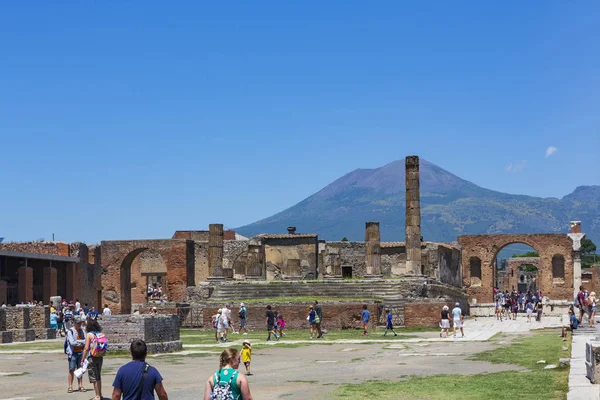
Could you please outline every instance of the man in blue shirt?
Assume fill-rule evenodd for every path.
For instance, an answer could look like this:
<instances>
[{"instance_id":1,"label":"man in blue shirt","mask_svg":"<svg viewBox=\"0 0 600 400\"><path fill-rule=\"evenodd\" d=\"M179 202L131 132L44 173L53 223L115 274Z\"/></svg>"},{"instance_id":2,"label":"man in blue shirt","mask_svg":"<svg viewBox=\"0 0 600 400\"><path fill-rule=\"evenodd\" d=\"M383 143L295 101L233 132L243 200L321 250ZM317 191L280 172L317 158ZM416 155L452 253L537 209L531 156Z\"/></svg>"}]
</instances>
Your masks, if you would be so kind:
<instances>
[{"instance_id":1,"label":"man in blue shirt","mask_svg":"<svg viewBox=\"0 0 600 400\"><path fill-rule=\"evenodd\" d=\"M368 308L366 304L364 305L363 306L363 310L361 316L364 330L363 335L366 336L368 335L368 326L370 318L370 313L367 308Z\"/></svg>"},{"instance_id":2,"label":"man in blue shirt","mask_svg":"<svg viewBox=\"0 0 600 400\"><path fill-rule=\"evenodd\" d=\"M569 311L569 326L564 325L562 328L562 335L563 341L567 341L567 331L569 331L574 332L572 331L578 328L578 326L579 322L573 310L571 308Z\"/></svg>"},{"instance_id":3,"label":"man in blue shirt","mask_svg":"<svg viewBox=\"0 0 600 400\"><path fill-rule=\"evenodd\" d=\"M138 397L138 391L141 390L141 400L154 400L154 390L158 396L159 400L168 400L168 395L162 383L163 379L157 369L146 364L147 347L145 342L140 339L136 339L131 344L130 349L132 361L120 368L117 373L113 385L114 389L112 395L112 400L136 400ZM143 378L143 384L140 389L140 384Z\"/></svg>"}]
</instances>

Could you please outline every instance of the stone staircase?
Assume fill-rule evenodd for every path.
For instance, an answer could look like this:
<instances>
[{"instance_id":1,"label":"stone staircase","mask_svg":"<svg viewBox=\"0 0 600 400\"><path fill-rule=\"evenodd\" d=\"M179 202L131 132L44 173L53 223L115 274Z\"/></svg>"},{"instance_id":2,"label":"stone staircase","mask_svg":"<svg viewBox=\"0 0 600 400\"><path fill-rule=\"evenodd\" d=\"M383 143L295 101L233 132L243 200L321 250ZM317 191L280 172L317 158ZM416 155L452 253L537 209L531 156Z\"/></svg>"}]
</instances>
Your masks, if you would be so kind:
<instances>
[{"instance_id":1,"label":"stone staircase","mask_svg":"<svg viewBox=\"0 0 600 400\"><path fill-rule=\"evenodd\" d=\"M217 285L209 300L235 301L240 300L274 298L283 297L297 297L328 298L373 299L384 300L388 299L393 303L406 297L407 283L400 281L365 281L317 281L313 282L303 281L288 282L282 281L272 282L240 282Z\"/></svg>"}]
</instances>

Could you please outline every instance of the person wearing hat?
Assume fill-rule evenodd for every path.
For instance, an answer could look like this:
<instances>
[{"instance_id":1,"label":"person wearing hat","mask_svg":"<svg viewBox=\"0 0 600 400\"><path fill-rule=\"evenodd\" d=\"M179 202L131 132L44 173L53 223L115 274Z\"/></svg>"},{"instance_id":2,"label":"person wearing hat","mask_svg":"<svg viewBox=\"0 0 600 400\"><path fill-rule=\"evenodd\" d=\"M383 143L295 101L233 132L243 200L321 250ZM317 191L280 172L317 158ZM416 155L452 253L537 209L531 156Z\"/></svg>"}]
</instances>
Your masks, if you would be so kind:
<instances>
[{"instance_id":1,"label":"person wearing hat","mask_svg":"<svg viewBox=\"0 0 600 400\"><path fill-rule=\"evenodd\" d=\"M73 393L73 384L74 372L81 364L83 351L85 346L85 340L86 334L82 327L82 320L80 316L75 316L73 320L74 326L67 330L65 345L65 352L68 357L68 393ZM78 383L79 391L84 392L88 391L83 386L82 377L78 377Z\"/></svg>"},{"instance_id":2,"label":"person wearing hat","mask_svg":"<svg viewBox=\"0 0 600 400\"><path fill-rule=\"evenodd\" d=\"M242 342L243 348L241 351L241 356L242 362L243 362L246 369L246 373L248 376L252 375L250 368L251 360L251 352L252 350L250 341L246 339Z\"/></svg>"},{"instance_id":3,"label":"person wearing hat","mask_svg":"<svg viewBox=\"0 0 600 400\"><path fill-rule=\"evenodd\" d=\"M244 334L245 335L249 334L248 333L248 329L246 327L247 310L244 303L242 302L239 309L238 316L240 320L240 326L237 333L241 333L242 329L245 331Z\"/></svg>"},{"instance_id":4,"label":"person wearing hat","mask_svg":"<svg viewBox=\"0 0 600 400\"><path fill-rule=\"evenodd\" d=\"M454 337L456 337L456 333L458 328L460 328L461 334L463 338L464 336L463 325L463 316L462 311L460 307L460 303L456 302L455 304L455 308L452 310L453 320Z\"/></svg>"},{"instance_id":5,"label":"person wearing hat","mask_svg":"<svg viewBox=\"0 0 600 400\"><path fill-rule=\"evenodd\" d=\"M597 303L596 294L593 290L588 297L587 299L587 303L588 309L587 307L588 315L588 321L589 327L595 327L596 301Z\"/></svg>"}]
</instances>

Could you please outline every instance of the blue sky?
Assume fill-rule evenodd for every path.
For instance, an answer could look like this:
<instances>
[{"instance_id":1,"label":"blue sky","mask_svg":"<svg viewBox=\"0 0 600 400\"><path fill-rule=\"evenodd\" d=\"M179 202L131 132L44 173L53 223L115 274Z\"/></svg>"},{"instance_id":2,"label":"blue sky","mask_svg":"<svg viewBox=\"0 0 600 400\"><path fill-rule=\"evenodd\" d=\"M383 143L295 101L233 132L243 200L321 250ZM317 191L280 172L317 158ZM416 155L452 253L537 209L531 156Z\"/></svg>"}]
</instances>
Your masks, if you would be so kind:
<instances>
[{"instance_id":1,"label":"blue sky","mask_svg":"<svg viewBox=\"0 0 600 400\"><path fill-rule=\"evenodd\" d=\"M144 1L82 2L5 2L0 7L0 165L2 172L0 235L12 240L56 239L91 243L111 239L170 237L175 229L204 229L213 221L233 227L250 223L291 206L353 169L378 167L413 153L481 186L510 193L562 197L579 185L600 184L600 5L599 1L562 1L378 2L376 7L365 2L255 2L220 4Z\"/></svg>"}]
</instances>

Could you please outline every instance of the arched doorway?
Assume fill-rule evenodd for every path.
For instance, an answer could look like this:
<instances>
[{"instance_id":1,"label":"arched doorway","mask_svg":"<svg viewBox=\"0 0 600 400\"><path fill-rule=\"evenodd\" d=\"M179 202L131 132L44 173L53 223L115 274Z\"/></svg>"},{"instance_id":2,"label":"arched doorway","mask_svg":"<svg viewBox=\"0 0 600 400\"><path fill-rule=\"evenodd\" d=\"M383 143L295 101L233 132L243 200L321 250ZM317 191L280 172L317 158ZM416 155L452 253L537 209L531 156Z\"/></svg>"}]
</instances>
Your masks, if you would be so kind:
<instances>
[{"instance_id":1,"label":"arched doorway","mask_svg":"<svg viewBox=\"0 0 600 400\"><path fill-rule=\"evenodd\" d=\"M518 281L520 278L518 269L522 266L535 266L536 271L539 264L539 253L530 245L523 243L510 243L498 250L494 260L495 262L494 270L495 274L495 286L501 291L509 291L518 290Z\"/></svg>"},{"instance_id":2,"label":"arched doorway","mask_svg":"<svg viewBox=\"0 0 600 400\"><path fill-rule=\"evenodd\" d=\"M144 248L140 248L129 253L123 260L121 267L121 313L131 313L132 309L132 304L145 304L151 297L155 297L153 292L153 296L148 296L148 287L151 286L156 289L160 289L160 296L155 296L158 300L168 297L167 272L167 268L163 258L160 252L156 250Z\"/></svg>"},{"instance_id":3,"label":"arched doorway","mask_svg":"<svg viewBox=\"0 0 600 400\"><path fill-rule=\"evenodd\" d=\"M537 293L539 289L538 289L537 285L538 281L538 269L535 265L531 264L523 264L518 267L517 272L517 285L516 290L522 293Z\"/></svg>"}]
</instances>

